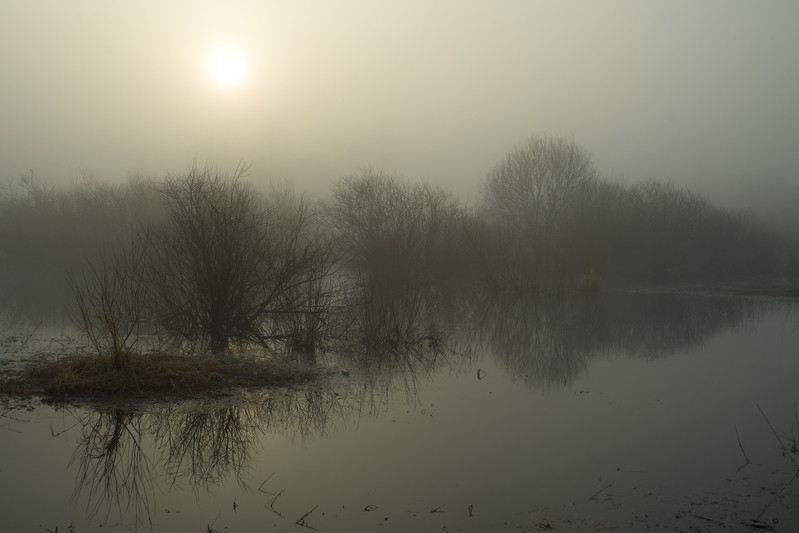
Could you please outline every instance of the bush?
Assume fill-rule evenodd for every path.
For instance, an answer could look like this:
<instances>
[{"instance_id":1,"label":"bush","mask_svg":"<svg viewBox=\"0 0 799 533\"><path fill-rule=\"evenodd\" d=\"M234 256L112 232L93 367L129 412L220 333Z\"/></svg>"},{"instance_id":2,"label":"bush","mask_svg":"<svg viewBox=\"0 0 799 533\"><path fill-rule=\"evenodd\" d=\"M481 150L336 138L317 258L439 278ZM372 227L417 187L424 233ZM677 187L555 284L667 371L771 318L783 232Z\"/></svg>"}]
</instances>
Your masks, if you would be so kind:
<instances>
[{"instance_id":1,"label":"bush","mask_svg":"<svg viewBox=\"0 0 799 533\"><path fill-rule=\"evenodd\" d=\"M274 340L287 338L280 326L287 315L316 313L313 303L306 298L313 285L328 275L326 250L313 235L312 214L309 203L285 191L265 200L242 180L247 168L238 168L231 176L210 168L200 169L195 166L187 174L168 177L160 189L166 214L165 222L153 231L153 250L149 271L155 316L168 335L179 340L198 341L215 352L223 352L231 342L267 345Z\"/></svg>"}]
</instances>

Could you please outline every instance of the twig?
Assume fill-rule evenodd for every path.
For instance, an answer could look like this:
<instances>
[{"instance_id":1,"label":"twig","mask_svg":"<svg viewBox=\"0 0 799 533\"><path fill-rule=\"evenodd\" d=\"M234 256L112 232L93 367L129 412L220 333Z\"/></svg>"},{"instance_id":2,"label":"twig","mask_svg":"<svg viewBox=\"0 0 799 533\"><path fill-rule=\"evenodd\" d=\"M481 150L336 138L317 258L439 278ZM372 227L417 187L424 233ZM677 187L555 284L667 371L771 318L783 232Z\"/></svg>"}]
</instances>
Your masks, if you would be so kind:
<instances>
[{"instance_id":1,"label":"twig","mask_svg":"<svg viewBox=\"0 0 799 533\"><path fill-rule=\"evenodd\" d=\"M64 348L68 348L68 345L64 342L52 336L49 336L50 341L53 342L57 343L63 347Z\"/></svg>"},{"instance_id":2,"label":"twig","mask_svg":"<svg viewBox=\"0 0 799 533\"><path fill-rule=\"evenodd\" d=\"M8 415L11 411L10 409L0 414L0 418L5 418L11 421L0 425L0 429L3 429L17 433L22 433L16 430L9 427L16 422L27 423L31 421L22 419L12 416Z\"/></svg>"},{"instance_id":3,"label":"twig","mask_svg":"<svg viewBox=\"0 0 799 533\"><path fill-rule=\"evenodd\" d=\"M283 493L285 489L284 489L279 492L272 498L268 504L268 506L274 513L282 518L285 518L283 514L281 513L273 506L279 496Z\"/></svg>"},{"instance_id":4,"label":"twig","mask_svg":"<svg viewBox=\"0 0 799 533\"><path fill-rule=\"evenodd\" d=\"M313 530L318 531L318 529L312 526L305 521L305 518L309 516L319 506L318 504L303 515L295 522L296 524Z\"/></svg>"},{"instance_id":5,"label":"twig","mask_svg":"<svg viewBox=\"0 0 799 533\"><path fill-rule=\"evenodd\" d=\"M2 429L13 432L17 433L21 433L21 432L15 429L8 427L14 422L10 422L12 423L4 424L0 425L0 429Z\"/></svg>"},{"instance_id":6,"label":"twig","mask_svg":"<svg viewBox=\"0 0 799 533\"><path fill-rule=\"evenodd\" d=\"M38 325L34 328L28 336L21 344L23 348L42 324L43 322L44 321L40 321Z\"/></svg>"},{"instance_id":7,"label":"twig","mask_svg":"<svg viewBox=\"0 0 799 533\"><path fill-rule=\"evenodd\" d=\"M610 483L605 486L593 494L592 496L587 499L589 500L596 500L596 497L607 489L611 487L614 483Z\"/></svg>"},{"instance_id":8,"label":"twig","mask_svg":"<svg viewBox=\"0 0 799 533\"><path fill-rule=\"evenodd\" d=\"M790 480L783 485L780 489L766 505L762 510L756 517L757 520L759 520L773 503L781 498L782 494L788 486L789 487L799 476L799 472L797 472Z\"/></svg>"},{"instance_id":9,"label":"twig","mask_svg":"<svg viewBox=\"0 0 799 533\"><path fill-rule=\"evenodd\" d=\"M788 457L793 464L795 468L799 469L799 465L796 460L791 454L787 448L771 423L765 414L759 404L757 406L759 411L768 425L779 444L783 451L784 455Z\"/></svg>"},{"instance_id":10,"label":"twig","mask_svg":"<svg viewBox=\"0 0 799 533\"><path fill-rule=\"evenodd\" d=\"M262 489L263 485L264 485L272 478L275 473L276 472L272 472L259 486L257 490L263 493L271 495L275 495L273 493L263 490Z\"/></svg>"},{"instance_id":11,"label":"twig","mask_svg":"<svg viewBox=\"0 0 799 533\"><path fill-rule=\"evenodd\" d=\"M691 516L720 526L725 527L724 523L718 520L709 518L698 514L692 514Z\"/></svg>"},{"instance_id":12,"label":"twig","mask_svg":"<svg viewBox=\"0 0 799 533\"><path fill-rule=\"evenodd\" d=\"M441 513L446 512L442 509L447 505L445 504L442 505L430 511L430 513Z\"/></svg>"},{"instance_id":13,"label":"twig","mask_svg":"<svg viewBox=\"0 0 799 533\"><path fill-rule=\"evenodd\" d=\"M218 519L221 514L221 510L216 517L207 527L207 532L205 533L214 533L215 530L212 529L213 526Z\"/></svg>"},{"instance_id":14,"label":"twig","mask_svg":"<svg viewBox=\"0 0 799 533\"><path fill-rule=\"evenodd\" d=\"M51 423L50 426L51 438L55 438L63 434L80 425L84 425L84 422L90 417L90 413L84 416L78 420L72 425L61 430L62 431L55 432Z\"/></svg>"},{"instance_id":15,"label":"twig","mask_svg":"<svg viewBox=\"0 0 799 533\"><path fill-rule=\"evenodd\" d=\"M745 463L738 467L736 473L740 472L744 468L750 464L751 462L744 448L743 448L737 426L735 426L735 430L738 443L740 449L745 459Z\"/></svg>"}]
</instances>

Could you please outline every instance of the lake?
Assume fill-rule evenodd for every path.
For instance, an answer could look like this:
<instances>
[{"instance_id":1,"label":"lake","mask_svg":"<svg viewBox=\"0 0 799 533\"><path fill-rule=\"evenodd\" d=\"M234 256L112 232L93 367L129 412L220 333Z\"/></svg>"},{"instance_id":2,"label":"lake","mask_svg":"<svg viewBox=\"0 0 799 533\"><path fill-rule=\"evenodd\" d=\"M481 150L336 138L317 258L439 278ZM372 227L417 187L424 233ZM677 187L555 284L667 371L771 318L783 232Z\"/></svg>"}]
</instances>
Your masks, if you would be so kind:
<instances>
[{"instance_id":1,"label":"lake","mask_svg":"<svg viewBox=\"0 0 799 533\"><path fill-rule=\"evenodd\" d=\"M219 532L482 531L799 531L799 452L799 307L787 301L661 291L608 291L599 296L539 300L511 294L485 296L469 306L450 299L434 311L451 329L435 361L423 358L370 368L327 356L320 359L326 369L318 380L299 388L236 392L229 397L176 402L156 401L122 405L49 405L36 399L5 398L0 409L0 518L4 531L78 532L107 531ZM6 369L33 353L63 351L76 338L67 330L5 325L0 332L0 359Z\"/></svg>"}]
</instances>

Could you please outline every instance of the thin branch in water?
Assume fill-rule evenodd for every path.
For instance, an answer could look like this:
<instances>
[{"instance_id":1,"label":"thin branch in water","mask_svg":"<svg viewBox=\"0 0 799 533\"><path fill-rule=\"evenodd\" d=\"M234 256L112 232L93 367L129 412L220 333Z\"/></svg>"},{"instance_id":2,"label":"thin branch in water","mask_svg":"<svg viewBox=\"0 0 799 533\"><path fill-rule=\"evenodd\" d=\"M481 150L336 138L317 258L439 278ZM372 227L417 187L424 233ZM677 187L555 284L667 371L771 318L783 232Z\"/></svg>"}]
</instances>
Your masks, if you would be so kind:
<instances>
[{"instance_id":1,"label":"thin branch in water","mask_svg":"<svg viewBox=\"0 0 799 533\"><path fill-rule=\"evenodd\" d=\"M216 522L221 514L221 511L220 511L214 520L207 526L207 530L206 533L215 533L216 530L211 529Z\"/></svg>"},{"instance_id":2,"label":"thin branch in water","mask_svg":"<svg viewBox=\"0 0 799 533\"><path fill-rule=\"evenodd\" d=\"M67 427L60 431L56 432L54 430L52 424L50 424L50 428L51 438L55 438L65 433L78 426L78 425L85 426L84 422L91 416L91 413L85 415L78 420L73 424L71 426Z\"/></svg>"},{"instance_id":3,"label":"thin branch in water","mask_svg":"<svg viewBox=\"0 0 799 533\"><path fill-rule=\"evenodd\" d=\"M446 506L446 504L442 504L442 505L430 511L430 513L441 513L446 512L442 509Z\"/></svg>"},{"instance_id":4,"label":"thin branch in water","mask_svg":"<svg viewBox=\"0 0 799 533\"><path fill-rule=\"evenodd\" d=\"M766 422L771 430L775 438L778 442L783 451L783 454L788 457L793 464L796 469L799 470L799 465L796 460L792 455L783 442L779 435L762 409L758 403L757 407Z\"/></svg>"},{"instance_id":5,"label":"thin branch in water","mask_svg":"<svg viewBox=\"0 0 799 533\"><path fill-rule=\"evenodd\" d=\"M24 347L43 323L43 321L40 321L34 328L24 341L21 343L21 347Z\"/></svg>"},{"instance_id":6,"label":"thin branch in water","mask_svg":"<svg viewBox=\"0 0 799 533\"><path fill-rule=\"evenodd\" d=\"M58 344L63 348L71 348L68 344L61 340L55 337L51 336L49 336L49 340Z\"/></svg>"},{"instance_id":7,"label":"thin branch in water","mask_svg":"<svg viewBox=\"0 0 799 533\"><path fill-rule=\"evenodd\" d=\"M13 432L17 433L21 433L21 432L15 429L8 427L11 423L7 423L9 424L0 425L0 429L2 429Z\"/></svg>"},{"instance_id":8,"label":"thin branch in water","mask_svg":"<svg viewBox=\"0 0 799 533\"><path fill-rule=\"evenodd\" d=\"M282 518L285 518L283 514L277 510L274 506L275 501L282 495L282 493L286 490L284 489L274 495L274 497L269 501L268 506L274 513ZM265 507L267 506L265 503Z\"/></svg>"},{"instance_id":9,"label":"thin branch in water","mask_svg":"<svg viewBox=\"0 0 799 533\"><path fill-rule=\"evenodd\" d=\"M274 495L274 493L269 492L262 489L263 486L274 476L275 472L272 472L259 486L257 490L263 493L271 495Z\"/></svg>"},{"instance_id":10,"label":"thin branch in water","mask_svg":"<svg viewBox=\"0 0 799 533\"><path fill-rule=\"evenodd\" d=\"M756 517L757 521L761 518L774 502L778 501L782 496L783 492L799 477L799 471L777 491L772 498L764 507L761 511Z\"/></svg>"},{"instance_id":11,"label":"thin branch in water","mask_svg":"<svg viewBox=\"0 0 799 533\"><path fill-rule=\"evenodd\" d=\"M736 473L740 472L744 468L750 464L752 464L744 448L743 447L737 427L735 425L735 430L738 444L746 462L737 468Z\"/></svg>"},{"instance_id":12,"label":"thin branch in water","mask_svg":"<svg viewBox=\"0 0 799 533\"><path fill-rule=\"evenodd\" d=\"M590 497L588 499L589 501L594 500L596 500L599 495L606 490L612 486L613 486L613 483L610 483L600 489L596 492Z\"/></svg>"},{"instance_id":13,"label":"thin branch in water","mask_svg":"<svg viewBox=\"0 0 799 533\"><path fill-rule=\"evenodd\" d=\"M317 509L319 506L317 503L317 505L300 517L295 523L303 527L314 530L314 531L318 531L318 529L307 523L305 519Z\"/></svg>"}]
</instances>

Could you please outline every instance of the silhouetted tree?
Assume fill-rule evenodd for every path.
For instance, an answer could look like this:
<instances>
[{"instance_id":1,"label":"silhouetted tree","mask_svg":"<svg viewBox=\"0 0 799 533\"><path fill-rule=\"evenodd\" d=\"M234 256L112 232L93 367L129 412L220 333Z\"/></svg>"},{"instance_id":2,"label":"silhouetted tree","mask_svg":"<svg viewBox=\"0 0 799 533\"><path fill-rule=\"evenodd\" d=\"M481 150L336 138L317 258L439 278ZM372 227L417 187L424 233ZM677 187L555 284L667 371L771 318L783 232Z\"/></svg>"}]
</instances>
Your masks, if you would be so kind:
<instances>
[{"instance_id":1,"label":"silhouetted tree","mask_svg":"<svg viewBox=\"0 0 799 533\"><path fill-rule=\"evenodd\" d=\"M121 369L129 357L143 321L146 310L147 289L146 284L146 268L149 240L144 233L136 242L131 250L116 250L88 263L80 273L72 273L70 277L75 303L68 308L68 313L74 324L87 338L100 356L110 356L116 369Z\"/></svg>"},{"instance_id":2,"label":"silhouetted tree","mask_svg":"<svg viewBox=\"0 0 799 533\"><path fill-rule=\"evenodd\" d=\"M325 203L325 214L332 230L334 242L354 272L384 279L426 282L447 280L458 265L457 257L462 253L464 220L469 217L451 195L426 183L408 184L398 178L367 167L356 175L341 177L333 192L332 199Z\"/></svg>"},{"instance_id":3,"label":"silhouetted tree","mask_svg":"<svg viewBox=\"0 0 799 533\"><path fill-rule=\"evenodd\" d=\"M265 201L242 178L247 168L241 166L230 176L210 168L200 169L195 166L187 174L167 177L161 191L166 210L166 222L155 231L151 274L156 315L168 334L176 338L203 342L214 352L224 351L231 341L248 342L264 345L285 334L275 330L275 319L287 314L304 312L301 287L328 274L328 269L318 267L325 257L310 235L311 213L309 203L290 194L278 194Z\"/></svg>"},{"instance_id":4,"label":"silhouetted tree","mask_svg":"<svg viewBox=\"0 0 799 533\"><path fill-rule=\"evenodd\" d=\"M532 138L525 143L516 146L506 156L487 176L484 189L484 203L489 213L501 223L510 225L539 236L550 234L558 230L569 205L582 189L596 179L597 174L592 162L590 153L577 146L574 141L550 136Z\"/></svg>"},{"instance_id":5,"label":"silhouetted tree","mask_svg":"<svg viewBox=\"0 0 799 533\"><path fill-rule=\"evenodd\" d=\"M498 232L497 237L503 248L496 252L510 261L502 269L501 278L522 280L534 284L553 284L563 275L565 250L563 236L570 218L574 213L574 208L585 195L585 191L597 180L597 174L589 153L576 145L573 140L545 136L534 137L512 149L506 156L488 175L484 184L483 207Z\"/></svg>"}]
</instances>

